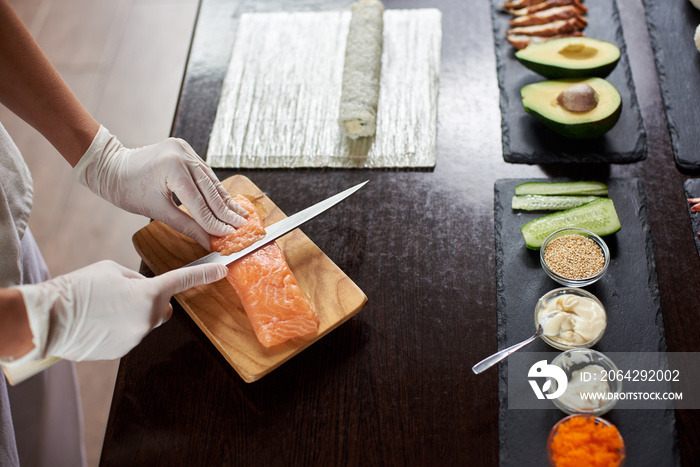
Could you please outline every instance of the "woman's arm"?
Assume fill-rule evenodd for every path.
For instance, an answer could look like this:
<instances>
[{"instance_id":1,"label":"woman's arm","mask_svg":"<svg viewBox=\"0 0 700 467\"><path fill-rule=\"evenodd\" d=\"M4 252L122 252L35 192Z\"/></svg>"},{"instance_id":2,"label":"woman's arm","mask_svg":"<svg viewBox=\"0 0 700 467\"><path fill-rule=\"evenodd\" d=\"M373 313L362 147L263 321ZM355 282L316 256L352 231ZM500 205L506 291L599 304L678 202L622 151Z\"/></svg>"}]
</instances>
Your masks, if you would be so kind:
<instances>
[{"instance_id":1,"label":"woman's arm","mask_svg":"<svg viewBox=\"0 0 700 467\"><path fill-rule=\"evenodd\" d=\"M18 286L11 289L0 289L0 327L0 357L12 356L16 360L5 365L20 365L28 361L56 357L73 361L115 359L123 356L140 342L149 331L168 319L172 315L171 297L188 289L223 279L228 271L227 266L211 263L172 270L152 278L147 278L112 261L103 261L41 283ZM15 333L22 331L22 338L11 336L5 329L4 320L12 321L12 317L6 315L12 315L17 321L8 323ZM10 307L5 309L5 299Z\"/></svg>"},{"instance_id":2,"label":"woman's arm","mask_svg":"<svg viewBox=\"0 0 700 467\"><path fill-rule=\"evenodd\" d=\"M42 134L72 166L75 166L90 145L99 128L99 124L81 104L43 53L19 18L6 0L0 0L0 102Z\"/></svg>"},{"instance_id":3,"label":"woman's arm","mask_svg":"<svg viewBox=\"0 0 700 467\"><path fill-rule=\"evenodd\" d=\"M34 347L32 340L33 336L30 327L22 295L20 291L16 289L0 289L0 329L0 359L18 358L24 355Z\"/></svg>"}]
</instances>

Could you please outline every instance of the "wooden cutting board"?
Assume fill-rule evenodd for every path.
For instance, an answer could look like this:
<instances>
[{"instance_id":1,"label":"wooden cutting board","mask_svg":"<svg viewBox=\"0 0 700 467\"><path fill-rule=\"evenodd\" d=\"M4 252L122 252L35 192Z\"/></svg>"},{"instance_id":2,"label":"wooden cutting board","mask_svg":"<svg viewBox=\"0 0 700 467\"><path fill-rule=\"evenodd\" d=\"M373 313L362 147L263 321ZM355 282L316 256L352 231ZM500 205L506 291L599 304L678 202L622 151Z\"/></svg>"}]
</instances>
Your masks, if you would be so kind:
<instances>
[{"instance_id":1,"label":"wooden cutting board","mask_svg":"<svg viewBox=\"0 0 700 467\"><path fill-rule=\"evenodd\" d=\"M360 311L368 300L363 291L304 234L297 229L277 240L291 269L303 290L309 297L318 315L320 323L318 334L309 340L294 339L271 349L264 348L258 341L237 295L226 279L208 285L196 287L174 297L203 332L244 380L249 383L258 380L306 348ZM148 267L157 275L189 263L209 253L193 240L177 232L161 222L155 221L133 234L133 242L136 250ZM222 181L223 185L231 195L242 194L252 199L266 227L287 216L247 178L238 174Z\"/></svg>"}]
</instances>

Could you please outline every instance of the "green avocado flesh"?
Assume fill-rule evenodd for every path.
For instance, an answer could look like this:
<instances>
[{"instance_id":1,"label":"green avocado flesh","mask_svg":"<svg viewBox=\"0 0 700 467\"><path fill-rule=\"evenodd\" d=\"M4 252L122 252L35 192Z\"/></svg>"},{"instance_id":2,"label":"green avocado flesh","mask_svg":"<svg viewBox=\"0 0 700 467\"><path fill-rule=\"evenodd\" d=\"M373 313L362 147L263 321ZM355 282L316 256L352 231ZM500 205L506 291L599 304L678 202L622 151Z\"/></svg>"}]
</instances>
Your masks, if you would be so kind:
<instances>
[{"instance_id":1,"label":"green avocado flesh","mask_svg":"<svg viewBox=\"0 0 700 467\"><path fill-rule=\"evenodd\" d=\"M555 39L539 44L532 44L515 53L516 58L526 67L543 76L552 79L567 78L596 77L605 78L616 66L620 58L620 51L618 47L610 42L584 37L569 37L565 38Z\"/></svg>"},{"instance_id":2,"label":"green avocado flesh","mask_svg":"<svg viewBox=\"0 0 700 467\"><path fill-rule=\"evenodd\" d=\"M622 106L621 96L614 86L602 78L593 77L584 79L566 79L545 81L534 83L524 86L521 90L521 97L525 111L533 115L554 131L564 136L572 138L595 138L601 136L614 127L620 117ZM578 83L588 84L598 95L598 104L591 110L584 112L573 112L565 109L558 103L557 98L563 91Z\"/></svg>"}]
</instances>

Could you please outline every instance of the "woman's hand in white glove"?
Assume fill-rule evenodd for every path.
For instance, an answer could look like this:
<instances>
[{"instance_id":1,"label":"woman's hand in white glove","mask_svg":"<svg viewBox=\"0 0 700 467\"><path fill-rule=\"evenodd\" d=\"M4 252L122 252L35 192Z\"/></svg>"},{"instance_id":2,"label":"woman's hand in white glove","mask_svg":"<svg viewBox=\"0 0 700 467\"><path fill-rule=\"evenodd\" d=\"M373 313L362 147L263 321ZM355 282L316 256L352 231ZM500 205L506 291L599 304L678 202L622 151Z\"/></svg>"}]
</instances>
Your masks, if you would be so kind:
<instances>
[{"instance_id":1,"label":"woman's hand in white glove","mask_svg":"<svg viewBox=\"0 0 700 467\"><path fill-rule=\"evenodd\" d=\"M177 269L152 278L147 278L112 261L102 261L39 284L18 286L23 298L33 336L34 349L17 361L19 363L53 356L75 361L118 359L137 345L148 332L168 319L173 311L169 301L173 295L197 286L214 282L225 277L228 268L219 264L208 264Z\"/></svg>"},{"instance_id":2,"label":"woman's hand in white glove","mask_svg":"<svg viewBox=\"0 0 700 467\"><path fill-rule=\"evenodd\" d=\"M140 214L163 222L194 239L206 248L210 249L210 235L222 236L232 232L234 227L240 227L245 221L246 211L231 199L209 166L199 158L191 147L182 139L170 138L161 143L134 149L125 148L117 139L101 126L91 145L74 168L74 174L78 181L109 202L130 212ZM171 197L173 192L190 213L191 217L176 206Z\"/></svg>"}]
</instances>

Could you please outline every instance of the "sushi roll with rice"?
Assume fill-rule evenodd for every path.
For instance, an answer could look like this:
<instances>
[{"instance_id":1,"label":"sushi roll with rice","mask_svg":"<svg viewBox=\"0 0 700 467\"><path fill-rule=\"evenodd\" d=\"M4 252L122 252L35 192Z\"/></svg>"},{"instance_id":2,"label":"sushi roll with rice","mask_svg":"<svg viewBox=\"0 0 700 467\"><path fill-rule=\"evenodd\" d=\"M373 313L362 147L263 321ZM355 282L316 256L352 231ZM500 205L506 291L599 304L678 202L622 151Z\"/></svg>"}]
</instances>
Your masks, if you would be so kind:
<instances>
[{"instance_id":1,"label":"sushi roll with rice","mask_svg":"<svg viewBox=\"0 0 700 467\"><path fill-rule=\"evenodd\" d=\"M347 39L342 82L342 90L339 114L339 125L344 135L353 139L375 135L379 91L383 33L383 17L384 7L380 0L359 0L351 5L351 17Z\"/></svg>"}]
</instances>

